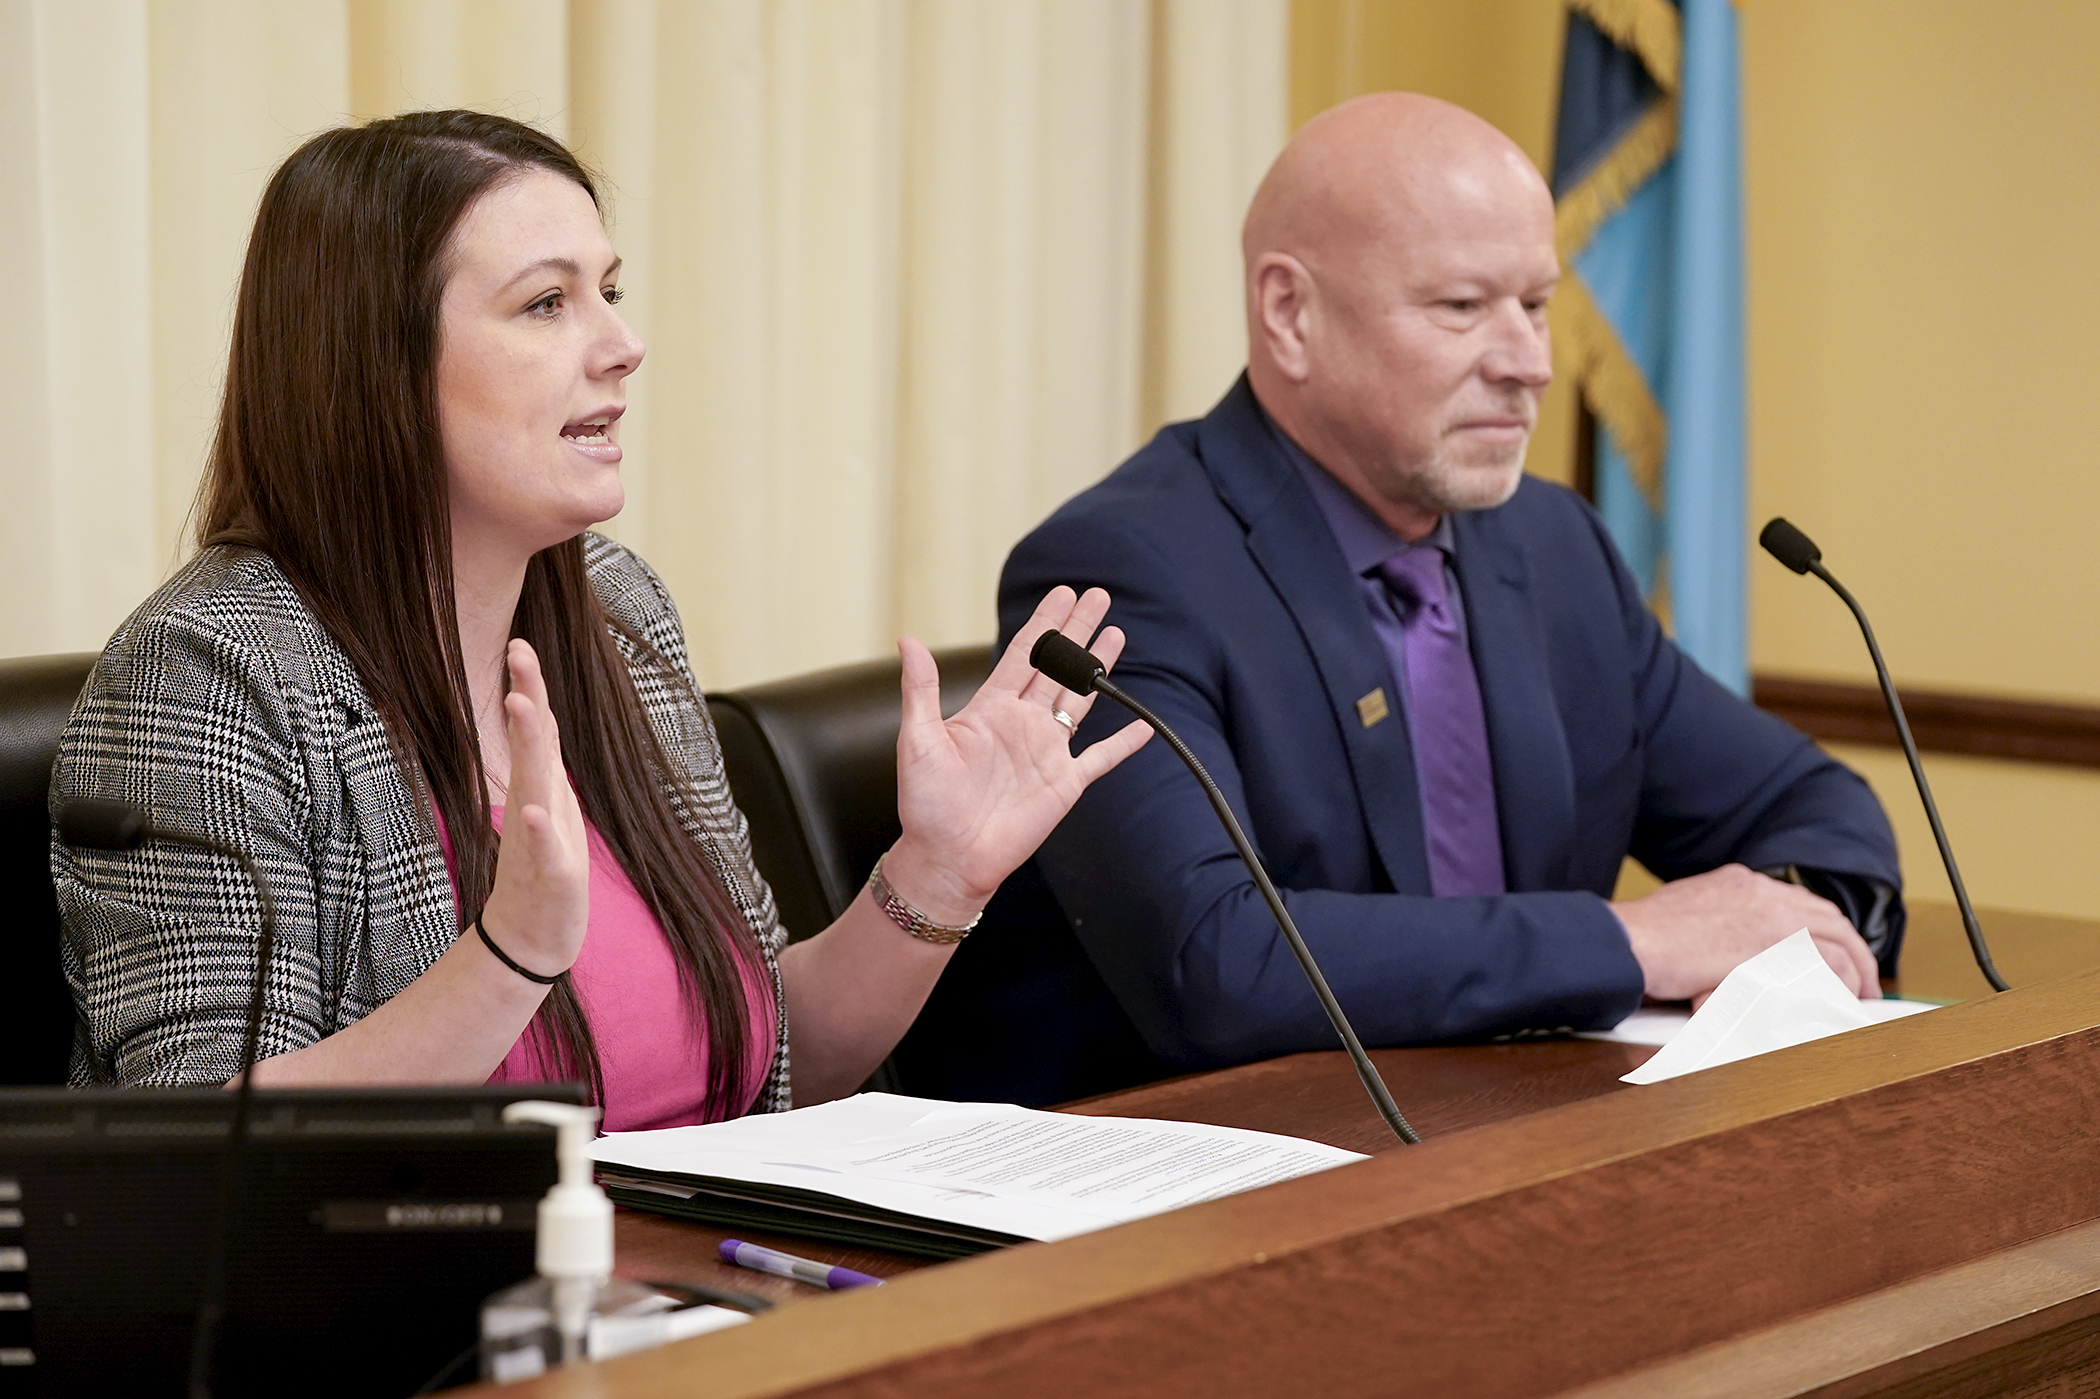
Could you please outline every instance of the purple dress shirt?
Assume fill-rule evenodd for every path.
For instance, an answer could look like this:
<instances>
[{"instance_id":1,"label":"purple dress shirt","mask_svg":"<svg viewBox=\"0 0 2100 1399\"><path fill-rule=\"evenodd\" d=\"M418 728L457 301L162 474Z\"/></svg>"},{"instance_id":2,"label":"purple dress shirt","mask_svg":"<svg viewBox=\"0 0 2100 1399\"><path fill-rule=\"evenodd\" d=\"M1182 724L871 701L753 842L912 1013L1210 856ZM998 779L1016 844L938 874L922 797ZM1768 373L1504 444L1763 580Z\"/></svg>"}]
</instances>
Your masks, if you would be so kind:
<instances>
[{"instance_id":1,"label":"purple dress shirt","mask_svg":"<svg viewBox=\"0 0 2100 1399\"><path fill-rule=\"evenodd\" d=\"M1310 490L1352 573L1393 679L1393 700L1408 728L1417 773L1432 890L1439 897L1506 893L1499 822L1482 702L1469 651L1463 599L1453 561L1455 538L1448 515L1423 539L1409 544L1271 423L1271 429Z\"/></svg>"}]
</instances>

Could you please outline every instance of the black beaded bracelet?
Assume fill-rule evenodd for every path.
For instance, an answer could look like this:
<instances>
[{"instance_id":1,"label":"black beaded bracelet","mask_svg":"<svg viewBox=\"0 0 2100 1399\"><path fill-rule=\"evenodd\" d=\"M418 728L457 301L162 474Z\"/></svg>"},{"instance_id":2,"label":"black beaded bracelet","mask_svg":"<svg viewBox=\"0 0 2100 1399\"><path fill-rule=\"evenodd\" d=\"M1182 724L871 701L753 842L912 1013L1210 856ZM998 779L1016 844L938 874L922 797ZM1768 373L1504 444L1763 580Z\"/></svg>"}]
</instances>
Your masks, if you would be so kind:
<instances>
[{"instance_id":1,"label":"black beaded bracelet","mask_svg":"<svg viewBox=\"0 0 2100 1399\"><path fill-rule=\"evenodd\" d=\"M487 931L481 918L477 918L474 925L481 940L490 952L507 967L520 976L538 985L551 986L559 981L561 974L550 976L542 975L529 970L517 963L498 946Z\"/></svg>"}]
</instances>

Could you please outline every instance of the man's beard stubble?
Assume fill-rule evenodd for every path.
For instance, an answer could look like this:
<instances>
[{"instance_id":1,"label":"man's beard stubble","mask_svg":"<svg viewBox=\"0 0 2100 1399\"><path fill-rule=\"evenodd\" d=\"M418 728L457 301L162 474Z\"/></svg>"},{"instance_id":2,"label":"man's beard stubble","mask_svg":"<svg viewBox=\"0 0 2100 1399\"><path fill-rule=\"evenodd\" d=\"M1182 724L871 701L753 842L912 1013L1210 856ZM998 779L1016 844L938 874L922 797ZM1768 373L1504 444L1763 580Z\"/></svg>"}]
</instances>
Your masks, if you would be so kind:
<instances>
[{"instance_id":1,"label":"man's beard stubble","mask_svg":"<svg viewBox=\"0 0 2100 1399\"><path fill-rule=\"evenodd\" d=\"M1522 444L1482 455L1486 460L1464 461L1446 444L1413 481L1420 504L1440 514L1461 513L1495 508L1509 501L1520 484L1529 441L1528 432Z\"/></svg>"}]
</instances>

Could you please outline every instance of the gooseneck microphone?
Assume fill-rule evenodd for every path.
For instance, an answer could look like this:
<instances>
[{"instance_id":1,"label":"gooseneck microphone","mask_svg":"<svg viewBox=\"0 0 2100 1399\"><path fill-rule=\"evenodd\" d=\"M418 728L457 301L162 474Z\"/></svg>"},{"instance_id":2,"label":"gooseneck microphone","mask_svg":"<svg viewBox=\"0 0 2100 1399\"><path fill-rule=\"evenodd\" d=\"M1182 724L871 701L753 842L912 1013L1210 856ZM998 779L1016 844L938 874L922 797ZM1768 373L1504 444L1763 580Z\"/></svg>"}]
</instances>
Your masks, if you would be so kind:
<instances>
[{"instance_id":1,"label":"gooseneck microphone","mask_svg":"<svg viewBox=\"0 0 2100 1399\"><path fill-rule=\"evenodd\" d=\"M1403 1117L1353 1029L1218 786L1186 743L1160 718L1109 679L1104 665L1089 651L1054 629L1037 639L1029 659L1035 668L1074 694L1100 693L1125 706L1160 735L1196 776L1254 880L1333 1027L1342 1040L1365 1089L1387 1126L1406 1144L1419 1144L1420 1138Z\"/></svg>"},{"instance_id":2,"label":"gooseneck microphone","mask_svg":"<svg viewBox=\"0 0 2100 1399\"><path fill-rule=\"evenodd\" d=\"M1994 964L1944 830L1914 739L1882 654L1863 608L1849 591L1822 565L1820 549L1803 532L1782 517L1775 517L1760 531L1759 542L1773 557L1797 574L1812 573L1826 583L1850 609L1860 628L1873 661L1885 703L1893 721L1958 905L1975 961L1987 982L1998 992L2010 989Z\"/></svg>"},{"instance_id":3,"label":"gooseneck microphone","mask_svg":"<svg viewBox=\"0 0 2100 1399\"><path fill-rule=\"evenodd\" d=\"M223 1297L240 1163L246 1138L252 1092L252 1069L258 1048L267 972L274 946L275 926L273 897L250 856L244 851L200 835L155 825L141 809L122 801L79 797L67 803L58 811L56 827L60 841L77 848L119 852L133 850L149 839L184 845L217 854L239 863L256 891L262 917L256 971L250 997L229 1137L221 1174L218 1213L193 1332L188 1391L192 1399L208 1399L216 1341L223 1313Z\"/></svg>"}]
</instances>

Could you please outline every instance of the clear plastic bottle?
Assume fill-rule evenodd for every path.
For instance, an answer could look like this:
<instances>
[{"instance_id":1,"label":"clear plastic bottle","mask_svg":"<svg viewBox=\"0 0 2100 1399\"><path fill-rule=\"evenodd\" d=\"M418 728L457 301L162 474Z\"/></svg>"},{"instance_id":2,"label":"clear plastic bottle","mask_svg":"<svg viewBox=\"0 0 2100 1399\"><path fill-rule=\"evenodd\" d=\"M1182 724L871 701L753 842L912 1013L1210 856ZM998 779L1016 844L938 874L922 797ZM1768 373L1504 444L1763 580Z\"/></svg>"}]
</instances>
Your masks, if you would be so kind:
<instances>
[{"instance_id":1,"label":"clear plastic bottle","mask_svg":"<svg viewBox=\"0 0 2100 1399\"><path fill-rule=\"evenodd\" d=\"M527 1378L583 1359L603 1359L749 1320L744 1314L710 1306L690 1307L639 1284L610 1276L613 1259L613 1205L593 1180L588 1149L599 1114L596 1108L527 1100L506 1106L505 1120L542 1122L556 1127L560 1177L539 1205L536 1250L537 1276L492 1295L482 1306L480 1333L481 1378L498 1382Z\"/></svg>"}]
</instances>

